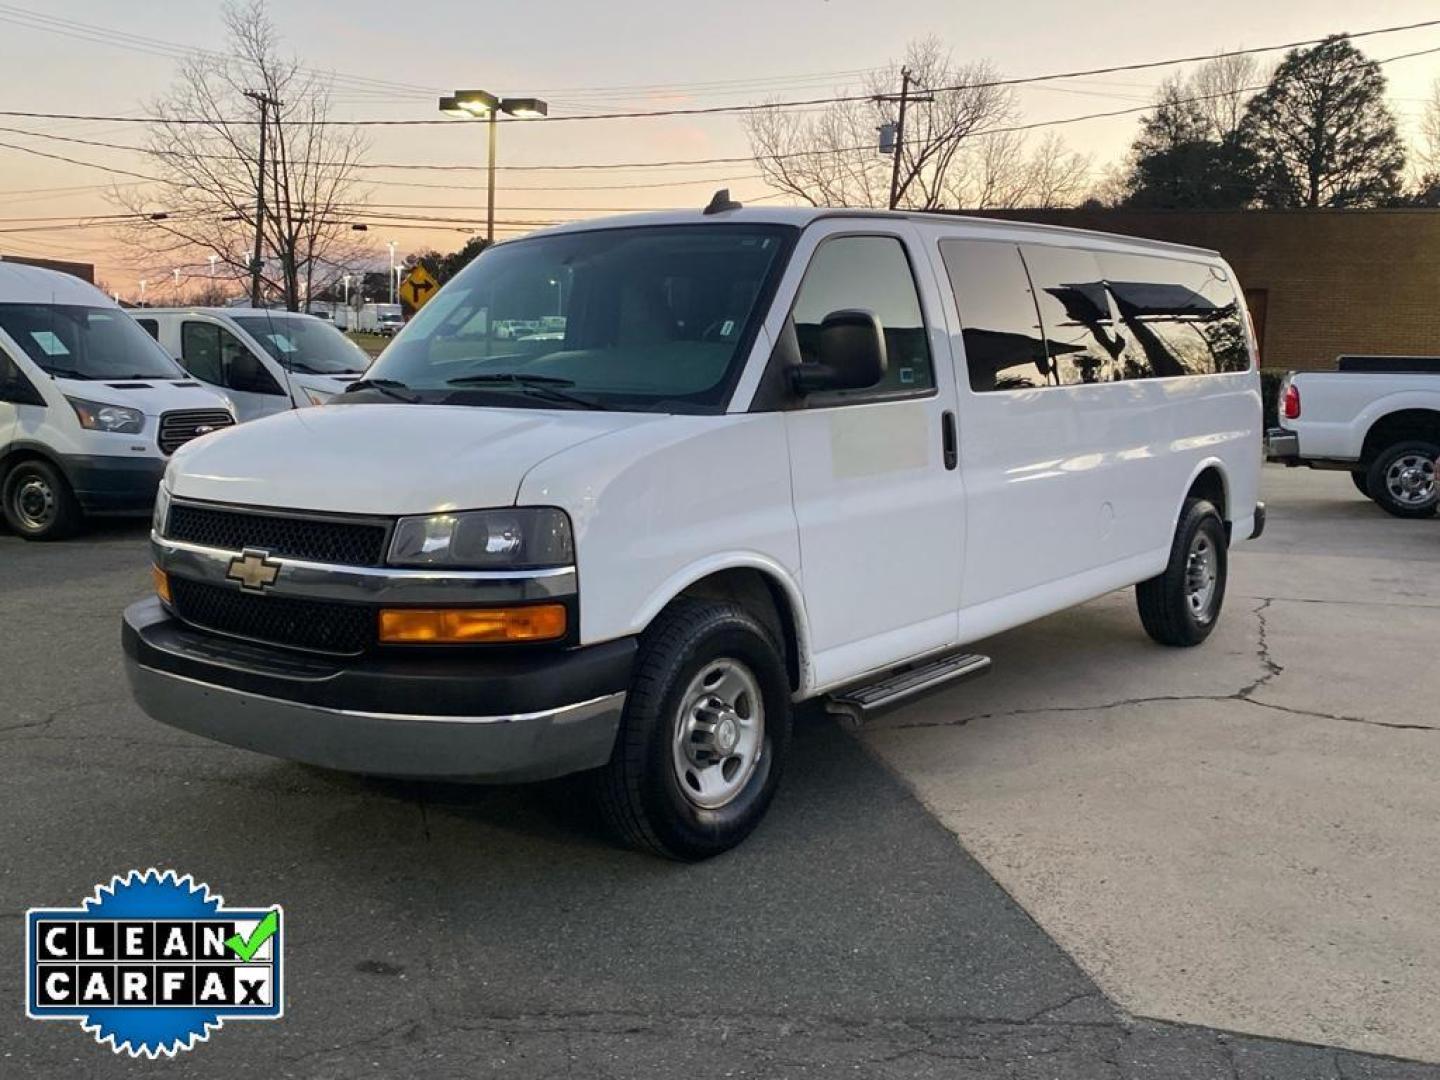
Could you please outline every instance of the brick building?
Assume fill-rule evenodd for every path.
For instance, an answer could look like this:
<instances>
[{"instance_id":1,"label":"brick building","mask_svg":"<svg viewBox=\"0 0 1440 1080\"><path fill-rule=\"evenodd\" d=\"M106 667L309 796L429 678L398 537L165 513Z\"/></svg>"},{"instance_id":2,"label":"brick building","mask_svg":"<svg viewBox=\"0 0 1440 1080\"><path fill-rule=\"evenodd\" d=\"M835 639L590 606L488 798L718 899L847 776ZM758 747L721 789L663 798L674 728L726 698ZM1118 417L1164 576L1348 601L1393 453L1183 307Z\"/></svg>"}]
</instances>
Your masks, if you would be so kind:
<instances>
[{"instance_id":1,"label":"brick building","mask_svg":"<svg viewBox=\"0 0 1440 1080\"><path fill-rule=\"evenodd\" d=\"M44 268L70 274L92 284L94 283L94 264L77 262L25 257L14 255L0 255L0 261L5 261Z\"/></svg>"},{"instance_id":2,"label":"brick building","mask_svg":"<svg viewBox=\"0 0 1440 1080\"><path fill-rule=\"evenodd\" d=\"M1343 354L1440 355L1440 209L1207 212L1201 211L1072 210L986 211L985 215L1172 241L1218 250L1234 267L1244 287L1260 339L1262 365L1269 369L1327 369Z\"/></svg>"}]
</instances>

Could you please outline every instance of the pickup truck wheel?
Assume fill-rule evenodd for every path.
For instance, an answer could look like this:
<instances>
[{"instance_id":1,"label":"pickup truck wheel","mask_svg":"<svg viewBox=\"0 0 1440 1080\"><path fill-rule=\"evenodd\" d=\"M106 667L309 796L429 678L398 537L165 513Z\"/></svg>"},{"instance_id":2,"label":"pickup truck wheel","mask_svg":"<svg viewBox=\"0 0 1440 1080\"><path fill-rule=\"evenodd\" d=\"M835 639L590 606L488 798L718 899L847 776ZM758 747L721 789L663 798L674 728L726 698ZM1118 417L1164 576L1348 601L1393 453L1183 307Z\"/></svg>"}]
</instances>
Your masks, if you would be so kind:
<instances>
[{"instance_id":1,"label":"pickup truck wheel","mask_svg":"<svg viewBox=\"0 0 1440 1080\"><path fill-rule=\"evenodd\" d=\"M1366 497L1370 498L1368 475L1365 470L1353 470L1350 474L1353 482L1357 490Z\"/></svg>"},{"instance_id":2,"label":"pickup truck wheel","mask_svg":"<svg viewBox=\"0 0 1440 1080\"><path fill-rule=\"evenodd\" d=\"M1163 573L1136 586L1137 607L1146 632L1159 644L1176 647L1190 647L1202 643L1213 630L1222 609L1228 574L1228 546L1223 520L1214 506L1204 499L1190 499L1185 503L1172 545L1169 563Z\"/></svg>"},{"instance_id":3,"label":"pickup truck wheel","mask_svg":"<svg viewBox=\"0 0 1440 1080\"><path fill-rule=\"evenodd\" d=\"M1440 445L1428 441L1419 440L1399 443L1385 449L1374 460L1368 473L1368 492L1381 507L1394 516L1405 518L1425 518L1435 515L1440 501L1440 487L1437 483L1436 460L1440 455Z\"/></svg>"},{"instance_id":4,"label":"pickup truck wheel","mask_svg":"<svg viewBox=\"0 0 1440 1080\"><path fill-rule=\"evenodd\" d=\"M40 541L63 539L78 530L82 519L81 509L65 479L55 467L44 460L24 460L13 467L0 483L0 497L6 522L15 533L26 539Z\"/></svg>"},{"instance_id":5,"label":"pickup truck wheel","mask_svg":"<svg viewBox=\"0 0 1440 1080\"><path fill-rule=\"evenodd\" d=\"M642 637L625 711L610 762L596 776L599 806L612 829L625 843L679 860L694 861L718 854L741 842L761 820L778 786L791 735L790 691L780 646L761 622L738 604L681 598L664 611Z\"/></svg>"}]
</instances>

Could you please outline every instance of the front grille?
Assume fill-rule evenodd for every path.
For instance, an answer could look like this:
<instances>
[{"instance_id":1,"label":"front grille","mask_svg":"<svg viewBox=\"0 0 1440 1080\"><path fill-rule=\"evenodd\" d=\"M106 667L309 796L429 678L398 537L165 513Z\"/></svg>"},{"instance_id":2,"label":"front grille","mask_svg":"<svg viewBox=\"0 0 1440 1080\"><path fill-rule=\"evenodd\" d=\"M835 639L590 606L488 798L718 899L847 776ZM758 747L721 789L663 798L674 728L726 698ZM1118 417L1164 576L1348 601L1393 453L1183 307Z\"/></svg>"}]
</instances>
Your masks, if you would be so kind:
<instances>
[{"instance_id":1,"label":"front grille","mask_svg":"<svg viewBox=\"0 0 1440 1080\"><path fill-rule=\"evenodd\" d=\"M158 444L162 452L168 455L200 434L199 428L216 429L233 425L234 419L226 410L186 410L168 412L161 415L158 436Z\"/></svg>"},{"instance_id":2,"label":"front grille","mask_svg":"<svg viewBox=\"0 0 1440 1080\"><path fill-rule=\"evenodd\" d=\"M344 655L357 655L375 644L377 615L373 608L283 597L247 594L237 588L218 586L172 576L170 582L175 613L185 622L201 628L256 641L305 650Z\"/></svg>"},{"instance_id":3,"label":"front grille","mask_svg":"<svg viewBox=\"0 0 1440 1080\"><path fill-rule=\"evenodd\" d=\"M383 563L388 527L382 523L320 518L291 517L201 506L177 501L170 505L166 530L166 538L238 552L246 548L260 549L276 556L352 566L377 566Z\"/></svg>"}]
</instances>

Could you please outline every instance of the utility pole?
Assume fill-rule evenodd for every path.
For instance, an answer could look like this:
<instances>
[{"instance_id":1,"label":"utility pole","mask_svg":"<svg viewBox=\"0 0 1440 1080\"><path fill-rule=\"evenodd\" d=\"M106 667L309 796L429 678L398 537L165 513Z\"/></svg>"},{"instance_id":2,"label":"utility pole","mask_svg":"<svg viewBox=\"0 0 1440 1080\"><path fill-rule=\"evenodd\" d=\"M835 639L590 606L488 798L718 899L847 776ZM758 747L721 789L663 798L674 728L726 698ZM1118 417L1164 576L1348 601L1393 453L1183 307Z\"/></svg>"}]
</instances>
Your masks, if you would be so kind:
<instances>
[{"instance_id":1,"label":"utility pole","mask_svg":"<svg viewBox=\"0 0 1440 1080\"><path fill-rule=\"evenodd\" d=\"M273 107L277 113L283 103L262 91L243 91L244 95L257 103L260 111L254 248L251 263L251 306L256 308L260 306L261 273L263 266L262 250L265 207L264 196L268 118L268 110Z\"/></svg>"},{"instance_id":2,"label":"utility pole","mask_svg":"<svg viewBox=\"0 0 1440 1080\"><path fill-rule=\"evenodd\" d=\"M908 105L912 102L934 102L933 93L915 97L910 96L910 89L913 79L912 73L906 66L902 70L902 86L899 95L886 95L875 98L876 102L899 102L898 119L894 129L893 162L889 201L889 209L893 210L897 209L901 194L900 176L905 142L905 125Z\"/></svg>"},{"instance_id":3,"label":"utility pole","mask_svg":"<svg viewBox=\"0 0 1440 1080\"><path fill-rule=\"evenodd\" d=\"M902 70L902 86L899 98L899 105L889 202L889 210L896 210L899 200L899 182L905 135L905 123L911 76L909 68L905 66Z\"/></svg>"}]
</instances>

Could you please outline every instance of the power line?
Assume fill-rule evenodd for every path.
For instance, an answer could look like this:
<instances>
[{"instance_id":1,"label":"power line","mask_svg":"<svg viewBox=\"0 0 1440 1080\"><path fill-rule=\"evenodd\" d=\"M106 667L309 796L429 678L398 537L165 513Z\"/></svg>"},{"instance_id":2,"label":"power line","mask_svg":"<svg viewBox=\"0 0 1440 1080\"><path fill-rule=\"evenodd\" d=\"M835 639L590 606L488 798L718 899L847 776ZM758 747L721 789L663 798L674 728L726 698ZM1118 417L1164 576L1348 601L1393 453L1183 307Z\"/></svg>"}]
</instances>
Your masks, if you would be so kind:
<instances>
[{"instance_id":1,"label":"power line","mask_svg":"<svg viewBox=\"0 0 1440 1080\"><path fill-rule=\"evenodd\" d=\"M1300 48L1320 44L1334 36L1343 36L1352 40L1440 26L1440 18L1407 24L1280 44L1097 68L991 80L927 88L932 93L1001 88L1129 72ZM561 122L736 114L801 108L874 100L873 93L751 104L547 116L499 121L505 123L541 124ZM69 120L126 123L161 123L173 125L194 125L215 123L211 118L177 117L146 118L4 110L0 115L36 119ZM320 120L311 122L316 126L345 127L410 127L462 123L468 121L445 118L411 118L407 119Z\"/></svg>"}]
</instances>

